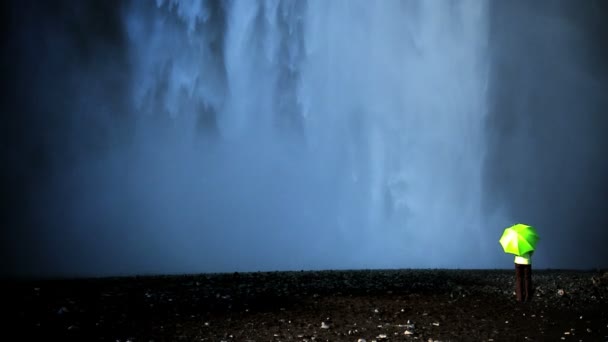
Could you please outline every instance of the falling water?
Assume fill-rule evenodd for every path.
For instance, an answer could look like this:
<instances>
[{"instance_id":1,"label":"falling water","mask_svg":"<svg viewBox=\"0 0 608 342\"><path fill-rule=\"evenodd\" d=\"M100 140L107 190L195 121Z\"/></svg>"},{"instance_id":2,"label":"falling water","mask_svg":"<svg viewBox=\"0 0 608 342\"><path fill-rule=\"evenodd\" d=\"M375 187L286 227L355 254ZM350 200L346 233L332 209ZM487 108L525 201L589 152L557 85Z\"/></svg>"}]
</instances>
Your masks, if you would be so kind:
<instances>
[{"instance_id":1,"label":"falling water","mask_svg":"<svg viewBox=\"0 0 608 342\"><path fill-rule=\"evenodd\" d=\"M141 215L149 216L146 234L156 234L158 241L148 247L174 249L167 257L181 262L187 270L222 270L392 267L453 267L464 264L475 267L483 264L469 259L484 218L480 210L483 149L482 127L486 113L488 4L484 1L246 1L159 1L155 4L136 0L125 12L133 74L133 104L139 115L133 156L127 162L133 170L130 182L136 188L124 190L142 204Z\"/></svg>"}]
</instances>

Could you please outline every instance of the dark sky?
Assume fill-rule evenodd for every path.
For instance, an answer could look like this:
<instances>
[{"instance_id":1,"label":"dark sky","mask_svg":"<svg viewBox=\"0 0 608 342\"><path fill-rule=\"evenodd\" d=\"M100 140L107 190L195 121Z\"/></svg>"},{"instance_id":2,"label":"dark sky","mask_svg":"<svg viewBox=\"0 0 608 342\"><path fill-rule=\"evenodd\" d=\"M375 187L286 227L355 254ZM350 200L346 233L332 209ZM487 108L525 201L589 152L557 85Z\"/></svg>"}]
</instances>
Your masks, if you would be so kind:
<instances>
[{"instance_id":1,"label":"dark sky","mask_svg":"<svg viewBox=\"0 0 608 342\"><path fill-rule=\"evenodd\" d=\"M608 160L604 149L608 144L608 3L604 1L491 1L485 14L487 47L477 56L488 65L485 115L479 119L483 155L479 170L479 195L461 197L481 201L476 242L442 252L449 241L465 241L452 227L438 228L416 240L414 227L397 230L363 224L374 193L337 180L351 176L335 157L353 154L354 165L363 165L357 183L371 185L396 166L373 153L401 140L384 135L380 145L374 143L374 127L391 126L366 113L348 122L336 116L309 121L295 114L269 118L278 133L269 135L262 114L227 117L220 108L229 112L253 106L279 113L305 113L302 103L294 100L301 91L299 84L315 76L315 65L305 63L306 46L319 35L352 38L334 49L346 51L375 51L373 47L354 47L361 32L344 20L322 33L311 31L297 19L307 3L282 3L273 37L252 35L250 46L263 46L258 55L278 51L269 69L256 70L257 58L246 54L233 56L241 25L230 2L207 2L205 12L178 6L169 11L166 3L159 10L153 2L93 1L25 1L2 2L2 115L0 119L0 186L1 268L4 275L90 275L284 269L407 267L477 267L510 268L512 261L501 252L496 240L505 227L521 221L538 227L542 241L534 260L538 268L608 268ZM348 85L350 74L361 74L360 63L390 64L391 57L360 61L343 51L340 71L326 71ZM330 94L327 106L344 107L369 88L334 89L329 87L310 94ZM297 141L316 138L334 141L313 155L303 151ZM423 27L425 20L415 2L402 2L406 19ZM191 79L189 74L171 73L181 65L200 65L204 77ZM407 241L382 248L388 240L409 237L424 244L436 238L437 243L409 249ZM268 94L257 78L276 74L276 89ZM450 53L468 45L446 43L425 45ZM415 150L428 156L439 152L431 148L414 145ZM466 129L443 139L459 144ZM448 72L441 76L448 90L456 77ZM173 85L194 82L195 93ZM387 71L377 65L366 81ZM423 214L441 216L441 209L421 209ZM375 95L367 103L380 104L387 96ZM376 51L390 51L376 36ZM401 215L390 215L390 223L399 227ZM434 126L425 126L429 132L415 137L433 137ZM413 60L425 62L425 46ZM448 178L448 187L457 189L458 178ZM159 22L174 31L154 31ZM386 208L397 201L392 197L381 201ZM208 13L209 18L190 17L191 13ZM341 12L333 7L317 17ZM392 16L382 28L391 33ZM468 207L456 202L452 211ZM201 51L190 48L203 41ZM243 141L229 138L240 133ZM154 88L139 87L149 81ZM186 25L198 19L198 27Z\"/></svg>"}]
</instances>

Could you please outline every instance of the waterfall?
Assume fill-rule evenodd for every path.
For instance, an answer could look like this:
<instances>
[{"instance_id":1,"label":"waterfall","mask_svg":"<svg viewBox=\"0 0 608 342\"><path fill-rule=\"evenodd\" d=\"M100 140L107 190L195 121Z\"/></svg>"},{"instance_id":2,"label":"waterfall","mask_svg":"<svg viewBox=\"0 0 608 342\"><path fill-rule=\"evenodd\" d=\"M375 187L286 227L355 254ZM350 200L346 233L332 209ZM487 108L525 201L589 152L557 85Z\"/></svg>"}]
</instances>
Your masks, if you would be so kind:
<instances>
[{"instance_id":1,"label":"waterfall","mask_svg":"<svg viewBox=\"0 0 608 342\"><path fill-rule=\"evenodd\" d=\"M132 180L150 192L144 199L152 222L166 230L164 243L171 244L171 233L182 229L192 237L173 258L187 261L192 269L203 259L213 265L204 270L227 269L246 270L262 263L270 269L297 269L311 265L326 268L480 266L481 260L466 260L474 249L485 219L481 209L481 179L484 154L483 127L487 109L488 56L488 2L476 0L448 1L296 0L236 1L158 0L154 2L135 1L125 10L124 20L128 35L132 70L133 105L137 112L136 157L130 162L139 165L147 176ZM180 218L165 223L159 207ZM252 238L264 243L249 244Z\"/></svg>"}]
</instances>

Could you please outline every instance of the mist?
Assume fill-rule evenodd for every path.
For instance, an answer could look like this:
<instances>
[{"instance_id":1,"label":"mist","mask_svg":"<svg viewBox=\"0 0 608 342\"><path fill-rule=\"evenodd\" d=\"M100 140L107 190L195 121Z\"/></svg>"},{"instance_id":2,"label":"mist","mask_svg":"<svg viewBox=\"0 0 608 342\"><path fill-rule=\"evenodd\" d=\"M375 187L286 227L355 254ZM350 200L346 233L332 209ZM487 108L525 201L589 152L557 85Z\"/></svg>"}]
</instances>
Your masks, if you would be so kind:
<instances>
[{"instance_id":1,"label":"mist","mask_svg":"<svg viewBox=\"0 0 608 342\"><path fill-rule=\"evenodd\" d=\"M608 82L606 6L598 1L486 2L482 1L159 1L58 2L26 1L5 4L2 48L3 90L1 131L2 209L2 270L5 275L74 276L289 270L395 268L512 268L512 257L503 253L498 241L503 229L518 222L534 225L542 236L533 261L536 268L591 268L608 266L606 202L608 163L604 155Z\"/></svg>"}]
</instances>

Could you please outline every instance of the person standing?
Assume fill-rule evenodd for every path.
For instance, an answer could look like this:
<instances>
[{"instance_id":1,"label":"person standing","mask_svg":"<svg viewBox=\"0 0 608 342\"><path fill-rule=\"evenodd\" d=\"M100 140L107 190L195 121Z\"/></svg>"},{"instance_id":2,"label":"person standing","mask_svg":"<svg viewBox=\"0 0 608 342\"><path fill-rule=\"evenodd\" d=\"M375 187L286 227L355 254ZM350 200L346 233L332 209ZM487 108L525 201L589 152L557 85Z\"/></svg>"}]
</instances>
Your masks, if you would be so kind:
<instances>
[{"instance_id":1,"label":"person standing","mask_svg":"<svg viewBox=\"0 0 608 342\"><path fill-rule=\"evenodd\" d=\"M516 289L516 297L518 302L528 302L532 300L533 296L533 289L531 273L532 273L531 264L531 257L535 250L539 237L535 228L529 225L519 223L505 229L499 241L502 246L505 253L509 253L515 255Z\"/></svg>"}]
</instances>

